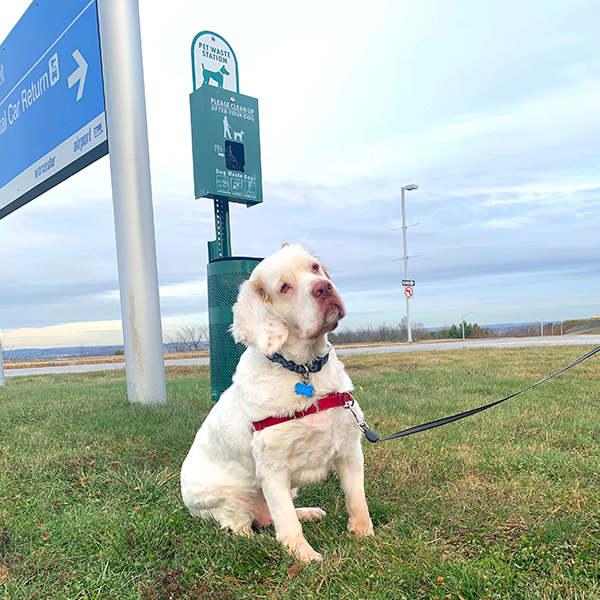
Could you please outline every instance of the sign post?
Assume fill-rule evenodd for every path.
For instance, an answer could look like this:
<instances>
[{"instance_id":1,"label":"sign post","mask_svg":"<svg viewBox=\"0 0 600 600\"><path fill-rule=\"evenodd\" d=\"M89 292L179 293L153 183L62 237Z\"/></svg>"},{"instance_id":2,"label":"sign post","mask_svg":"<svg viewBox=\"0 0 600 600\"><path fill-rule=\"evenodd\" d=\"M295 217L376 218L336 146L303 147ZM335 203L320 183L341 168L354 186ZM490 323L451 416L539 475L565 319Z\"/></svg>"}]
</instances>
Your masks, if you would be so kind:
<instances>
[{"instance_id":1,"label":"sign post","mask_svg":"<svg viewBox=\"0 0 600 600\"><path fill-rule=\"evenodd\" d=\"M129 401L166 403L166 391L152 202L138 0L34 0L0 47L0 220L109 152L107 127L110 132L111 172L120 293Z\"/></svg>"},{"instance_id":2,"label":"sign post","mask_svg":"<svg viewBox=\"0 0 600 600\"><path fill-rule=\"evenodd\" d=\"M138 0L98 0L100 34L105 81L105 90L108 126L110 134L110 161L120 294L129 402L166 403L166 389L152 197L140 28Z\"/></svg>"},{"instance_id":3,"label":"sign post","mask_svg":"<svg viewBox=\"0 0 600 600\"><path fill-rule=\"evenodd\" d=\"M262 203L262 185L259 130L258 100L239 93L237 60L231 46L218 34L203 30L192 41L192 69L194 89L190 97L195 198L212 198L214 205L216 240L208 242L207 286L208 290L211 382L211 399L217 401L222 392L229 387L240 357L245 348L242 344L236 344L229 330L233 320L232 307L236 301L240 285L250 277L252 271L261 259L250 257L234 257L232 253L229 213L231 203L243 204L249 207Z\"/></svg>"}]
</instances>

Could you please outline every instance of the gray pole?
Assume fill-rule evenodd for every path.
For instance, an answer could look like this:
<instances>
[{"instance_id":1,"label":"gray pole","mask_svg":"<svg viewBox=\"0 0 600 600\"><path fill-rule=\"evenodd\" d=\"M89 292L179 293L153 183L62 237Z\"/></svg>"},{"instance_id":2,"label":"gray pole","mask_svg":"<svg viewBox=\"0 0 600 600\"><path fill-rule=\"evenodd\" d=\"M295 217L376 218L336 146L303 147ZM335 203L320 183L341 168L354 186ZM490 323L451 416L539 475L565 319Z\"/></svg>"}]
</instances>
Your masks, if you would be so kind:
<instances>
[{"instance_id":1,"label":"gray pole","mask_svg":"<svg viewBox=\"0 0 600 600\"><path fill-rule=\"evenodd\" d=\"M404 262L405 279L408 279L408 261L407 238L406 213L405 204L405 189L404 185L401 189L401 196L403 231ZM410 317L410 301L406 297L407 330L407 338L408 342L412 342L411 324Z\"/></svg>"},{"instance_id":2,"label":"gray pole","mask_svg":"<svg viewBox=\"0 0 600 600\"><path fill-rule=\"evenodd\" d=\"M138 0L98 0L98 9L107 119L121 307L129 402L166 403L166 387L152 198L145 97Z\"/></svg>"}]
</instances>

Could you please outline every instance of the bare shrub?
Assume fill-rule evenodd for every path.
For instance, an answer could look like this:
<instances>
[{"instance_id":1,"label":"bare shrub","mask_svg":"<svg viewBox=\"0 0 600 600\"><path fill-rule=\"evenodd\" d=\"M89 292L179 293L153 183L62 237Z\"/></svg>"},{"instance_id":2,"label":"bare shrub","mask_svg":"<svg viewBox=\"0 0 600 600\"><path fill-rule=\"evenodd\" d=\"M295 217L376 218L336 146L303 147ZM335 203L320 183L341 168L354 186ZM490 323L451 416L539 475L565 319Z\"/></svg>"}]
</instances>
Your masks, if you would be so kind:
<instances>
[{"instance_id":1,"label":"bare shrub","mask_svg":"<svg viewBox=\"0 0 600 600\"><path fill-rule=\"evenodd\" d=\"M0 352L3 356L3 359L7 361L13 359L13 352L15 348L15 344L8 342L6 337L2 336L0 339Z\"/></svg>"},{"instance_id":2,"label":"bare shrub","mask_svg":"<svg viewBox=\"0 0 600 600\"><path fill-rule=\"evenodd\" d=\"M185 326L176 331L172 336L166 336L166 341L171 347L171 351L176 352L186 352L204 349L206 345L205 343L209 338L209 329L207 325L197 325L193 326Z\"/></svg>"}]
</instances>

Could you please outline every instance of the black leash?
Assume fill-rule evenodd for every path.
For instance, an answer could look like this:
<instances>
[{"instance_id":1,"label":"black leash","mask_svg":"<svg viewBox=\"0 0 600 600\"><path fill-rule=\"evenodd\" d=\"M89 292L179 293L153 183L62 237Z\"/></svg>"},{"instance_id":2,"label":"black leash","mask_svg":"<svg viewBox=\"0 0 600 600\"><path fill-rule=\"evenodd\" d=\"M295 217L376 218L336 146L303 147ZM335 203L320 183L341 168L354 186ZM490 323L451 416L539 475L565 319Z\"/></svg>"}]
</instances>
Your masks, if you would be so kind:
<instances>
[{"instance_id":1,"label":"black leash","mask_svg":"<svg viewBox=\"0 0 600 600\"><path fill-rule=\"evenodd\" d=\"M381 440L377 433L369 428L365 421L358 422L358 426L365 435L368 441L374 443L391 440L410 435L438 427L473 415L488 409L515 397L539 385L564 372L594 355L600 351L600 346L558 371L531 385L526 388L519 391L502 399L477 408L473 409L427 423L412 427L393 434Z\"/></svg>"}]
</instances>

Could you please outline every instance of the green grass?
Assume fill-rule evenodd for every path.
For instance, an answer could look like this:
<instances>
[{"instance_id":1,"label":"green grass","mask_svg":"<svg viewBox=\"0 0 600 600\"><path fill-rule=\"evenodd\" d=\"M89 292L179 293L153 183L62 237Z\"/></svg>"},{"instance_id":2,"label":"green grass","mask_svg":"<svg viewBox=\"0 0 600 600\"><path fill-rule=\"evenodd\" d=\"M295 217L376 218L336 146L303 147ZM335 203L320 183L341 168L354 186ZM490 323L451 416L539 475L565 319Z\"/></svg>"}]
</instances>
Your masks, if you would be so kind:
<instances>
[{"instance_id":1,"label":"green grass","mask_svg":"<svg viewBox=\"0 0 600 600\"><path fill-rule=\"evenodd\" d=\"M128 406L123 372L109 371L86 374L9 378L6 389L0 389L0 599L252 599L360 598L369 599L600 599L600 418L600 364L593 358L556 379L485 413L426 433L378 445L365 445L366 492L377 534L371 540L351 540L347 534L343 495L336 476L299 492L298 505L321 506L329 513L323 522L304 524L306 539L325 556L323 564L300 565L276 543L272 527L246 539L221 532L215 523L203 523L190 517L179 496L179 469L203 418L211 408L207 368L168 368L168 406ZM344 360L358 390L356 394L371 426L383 434L495 400L539 379L585 353L590 347L461 350L349 357Z\"/></svg>"}]
</instances>

